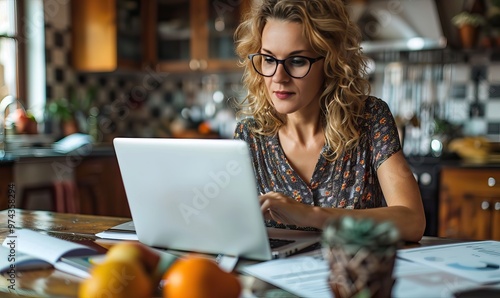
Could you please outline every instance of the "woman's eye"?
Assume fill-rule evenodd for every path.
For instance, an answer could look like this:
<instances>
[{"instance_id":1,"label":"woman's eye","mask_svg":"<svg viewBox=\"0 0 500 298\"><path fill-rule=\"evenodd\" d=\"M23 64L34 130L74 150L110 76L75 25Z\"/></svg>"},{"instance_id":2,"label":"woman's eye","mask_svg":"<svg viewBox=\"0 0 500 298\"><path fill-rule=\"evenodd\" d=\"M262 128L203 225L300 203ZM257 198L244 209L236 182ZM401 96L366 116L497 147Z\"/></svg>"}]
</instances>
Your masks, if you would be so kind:
<instances>
[{"instance_id":1,"label":"woman's eye","mask_svg":"<svg viewBox=\"0 0 500 298\"><path fill-rule=\"evenodd\" d=\"M308 61L306 59L298 57L293 57L288 61L290 61L290 65L294 67L300 67L306 65Z\"/></svg>"},{"instance_id":2,"label":"woman's eye","mask_svg":"<svg viewBox=\"0 0 500 298\"><path fill-rule=\"evenodd\" d=\"M270 57L265 57L264 60L265 63L269 64L273 64L275 63L275 59Z\"/></svg>"}]
</instances>

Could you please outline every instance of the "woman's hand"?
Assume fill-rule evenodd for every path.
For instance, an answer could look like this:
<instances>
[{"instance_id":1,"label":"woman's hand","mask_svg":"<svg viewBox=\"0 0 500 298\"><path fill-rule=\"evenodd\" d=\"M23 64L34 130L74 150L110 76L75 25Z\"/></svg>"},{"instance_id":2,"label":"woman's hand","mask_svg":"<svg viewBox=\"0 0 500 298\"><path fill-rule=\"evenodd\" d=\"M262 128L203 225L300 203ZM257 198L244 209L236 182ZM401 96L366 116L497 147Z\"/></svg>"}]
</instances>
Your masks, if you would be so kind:
<instances>
[{"instance_id":1,"label":"woman's hand","mask_svg":"<svg viewBox=\"0 0 500 298\"><path fill-rule=\"evenodd\" d=\"M274 192L270 192L259 196L259 199L264 218L268 220L271 219L277 222L289 225L304 226L311 226L311 222L306 222L311 219L308 215L312 210L311 206L300 203L289 197L280 193Z\"/></svg>"}]
</instances>

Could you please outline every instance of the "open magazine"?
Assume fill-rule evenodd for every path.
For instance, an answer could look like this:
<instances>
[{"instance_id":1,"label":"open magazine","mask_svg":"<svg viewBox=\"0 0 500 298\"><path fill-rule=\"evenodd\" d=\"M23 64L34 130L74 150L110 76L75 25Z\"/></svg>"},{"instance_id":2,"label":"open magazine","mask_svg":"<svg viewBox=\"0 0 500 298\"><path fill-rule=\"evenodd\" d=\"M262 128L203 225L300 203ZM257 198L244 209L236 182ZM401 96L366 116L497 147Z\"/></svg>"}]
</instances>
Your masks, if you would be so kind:
<instances>
[{"instance_id":1,"label":"open magazine","mask_svg":"<svg viewBox=\"0 0 500 298\"><path fill-rule=\"evenodd\" d=\"M64 240L50 236L28 229L19 229L13 234L8 235L0 248L0 272L18 272L26 270L43 269L52 267L59 270L79 277L86 278L90 276L89 271L91 264L89 257L102 254L95 249L85 245Z\"/></svg>"}]
</instances>

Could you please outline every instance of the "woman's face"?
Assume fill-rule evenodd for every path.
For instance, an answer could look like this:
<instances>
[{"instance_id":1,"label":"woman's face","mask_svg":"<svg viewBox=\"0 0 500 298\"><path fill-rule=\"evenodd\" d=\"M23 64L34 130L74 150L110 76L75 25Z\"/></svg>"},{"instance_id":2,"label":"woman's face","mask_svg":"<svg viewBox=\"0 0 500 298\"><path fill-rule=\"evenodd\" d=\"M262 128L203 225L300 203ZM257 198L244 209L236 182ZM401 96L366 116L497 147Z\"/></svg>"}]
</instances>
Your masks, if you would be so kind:
<instances>
[{"instance_id":1,"label":"woman's face","mask_svg":"<svg viewBox=\"0 0 500 298\"><path fill-rule=\"evenodd\" d=\"M319 113L319 96L321 95L324 78L323 65L323 60L319 60L311 65L309 73L304 77L299 79L291 77L285 70L283 64L279 64L275 74L271 77L264 77L265 83L269 97L272 101L277 112L284 114L292 114L297 112L305 114ZM320 57L312 49L307 39L303 36L302 31L303 25L299 23L270 19L264 27L262 35L262 44L261 53L269 55L277 59L285 59L292 56L302 56L312 58Z\"/></svg>"}]
</instances>

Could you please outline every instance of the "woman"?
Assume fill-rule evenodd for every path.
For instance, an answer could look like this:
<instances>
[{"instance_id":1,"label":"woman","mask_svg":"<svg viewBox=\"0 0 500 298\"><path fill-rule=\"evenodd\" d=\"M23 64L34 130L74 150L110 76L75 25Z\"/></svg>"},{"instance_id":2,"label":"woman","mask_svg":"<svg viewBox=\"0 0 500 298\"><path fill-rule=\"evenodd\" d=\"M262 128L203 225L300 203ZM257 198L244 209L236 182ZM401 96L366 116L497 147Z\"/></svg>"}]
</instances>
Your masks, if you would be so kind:
<instances>
[{"instance_id":1,"label":"woman","mask_svg":"<svg viewBox=\"0 0 500 298\"><path fill-rule=\"evenodd\" d=\"M425 228L425 217L418 187L402 152L394 119L386 103L370 95L370 85L365 77L366 61L360 47L360 34L355 24L350 21L342 0L262 0L260 4L252 9L235 33L237 52L245 68L244 79L248 92L239 112L240 119L234 136L249 143L260 194L260 202L265 218L274 222L301 227L323 228L328 219L347 215L354 217L369 217L377 221L391 220L399 230L402 240L419 242Z\"/></svg>"}]
</instances>

